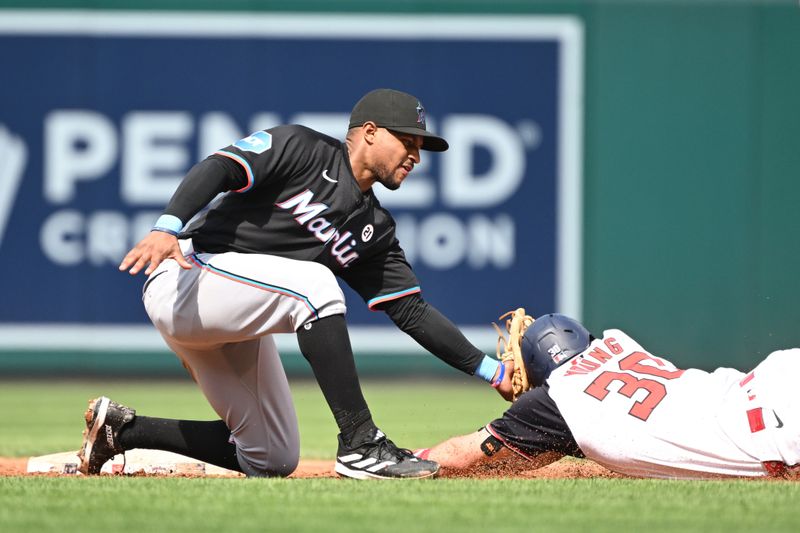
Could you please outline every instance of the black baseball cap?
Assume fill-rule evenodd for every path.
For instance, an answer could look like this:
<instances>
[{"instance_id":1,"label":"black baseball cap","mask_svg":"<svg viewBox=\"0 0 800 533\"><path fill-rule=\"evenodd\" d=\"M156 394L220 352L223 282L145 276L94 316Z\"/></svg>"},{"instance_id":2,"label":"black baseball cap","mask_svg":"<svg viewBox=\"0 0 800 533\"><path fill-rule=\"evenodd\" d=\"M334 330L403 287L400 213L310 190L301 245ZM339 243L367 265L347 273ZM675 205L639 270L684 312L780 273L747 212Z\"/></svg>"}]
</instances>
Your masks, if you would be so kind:
<instances>
[{"instance_id":1,"label":"black baseball cap","mask_svg":"<svg viewBox=\"0 0 800 533\"><path fill-rule=\"evenodd\" d=\"M349 128L358 127L369 121L374 122L377 126L397 132L421 136L423 140L422 149L437 152L442 152L448 150L449 146L446 140L427 131L426 126L425 109L417 98L409 94L391 89L376 89L363 96L356 104L351 112Z\"/></svg>"}]
</instances>

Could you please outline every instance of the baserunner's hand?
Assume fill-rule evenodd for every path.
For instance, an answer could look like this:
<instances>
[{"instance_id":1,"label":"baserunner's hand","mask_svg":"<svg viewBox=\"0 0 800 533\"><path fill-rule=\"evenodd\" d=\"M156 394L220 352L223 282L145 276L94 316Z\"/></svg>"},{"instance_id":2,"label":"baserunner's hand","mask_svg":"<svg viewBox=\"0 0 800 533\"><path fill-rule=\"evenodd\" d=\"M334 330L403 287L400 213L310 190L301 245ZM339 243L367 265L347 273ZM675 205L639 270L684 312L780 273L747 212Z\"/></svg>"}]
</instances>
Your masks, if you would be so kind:
<instances>
[{"instance_id":1,"label":"baserunner's hand","mask_svg":"<svg viewBox=\"0 0 800 533\"><path fill-rule=\"evenodd\" d=\"M136 275L144 266L149 264L144 274L149 275L166 259L174 259L183 269L192 269L191 265L182 254L177 237L163 231L152 231L132 249L127 254L119 266L120 271L128 271L132 275Z\"/></svg>"}]
</instances>

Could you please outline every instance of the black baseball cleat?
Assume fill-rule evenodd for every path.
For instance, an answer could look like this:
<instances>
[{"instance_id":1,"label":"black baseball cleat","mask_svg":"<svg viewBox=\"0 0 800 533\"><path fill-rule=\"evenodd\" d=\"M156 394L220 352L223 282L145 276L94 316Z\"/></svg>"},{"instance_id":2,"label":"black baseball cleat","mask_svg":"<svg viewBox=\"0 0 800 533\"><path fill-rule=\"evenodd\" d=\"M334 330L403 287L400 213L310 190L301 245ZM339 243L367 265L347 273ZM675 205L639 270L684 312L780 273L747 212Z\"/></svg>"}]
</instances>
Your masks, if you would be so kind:
<instances>
[{"instance_id":1,"label":"black baseball cleat","mask_svg":"<svg viewBox=\"0 0 800 533\"><path fill-rule=\"evenodd\" d=\"M135 410L119 404L103 396L90 401L85 415L86 427L82 446L78 453L80 461L79 470L82 474L91 475L99 474L103 465L116 455L125 451L118 440L119 431L126 424L133 420L135 416Z\"/></svg>"},{"instance_id":2,"label":"black baseball cleat","mask_svg":"<svg viewBox=\"0 0 800 533\"><path fill-rule=\"evenodd\" d=\"M352 447L345 446L340 435L335 468L336 473L342 476L357 479L421 479L435 476L439 470L439 466L437 462L416 458L410 450L399 448L378 429L371 441Z\"/></svg>"}]
</instances>

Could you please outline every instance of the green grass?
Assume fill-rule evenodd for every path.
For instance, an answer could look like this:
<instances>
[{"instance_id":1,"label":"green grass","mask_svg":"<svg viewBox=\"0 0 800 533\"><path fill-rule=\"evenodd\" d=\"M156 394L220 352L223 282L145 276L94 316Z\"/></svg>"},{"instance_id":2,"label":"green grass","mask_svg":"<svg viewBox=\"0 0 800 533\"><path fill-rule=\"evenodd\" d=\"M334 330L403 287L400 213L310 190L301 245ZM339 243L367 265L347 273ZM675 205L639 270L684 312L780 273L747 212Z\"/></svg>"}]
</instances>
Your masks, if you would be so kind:
<instances>
[{"instance_id":1,"label":"green grass","mask_svg":"<svg viewBox=\"0 0 800 533\"><path fill-rule=\"evenodd\" d=\"M66 477L0 477L0 530L4 532L29 531L101 531L105 532L174 531L458 531L666 531L800 531L800 483L769 481L697 482L603 479L557 480L472 480L446 479L411 482L361 482L337 479L275 480L257 479L189 479L103 476L92 478ZM82 413L87 399L102 392L133 406L145 415L208 419L214 416L192 383L144 382L130 384L90 382L30 382L0 382L0 455L24 456L76 448L80 440ZM470 432L500 413L504 404L491 389L472 382L452 383L366 382L364 391L380 426L402 446L425 446L451 435ZM292 383L303 440L303 458L332 458L335 447L335 427L317 387L309 383Z\"/></svg>"},{"instance_id":2,"label":"green grass","mask_svg":"<svg viewBox=\"0 0 800 533\"><path fill-rule=\"evenodd\" d=\"M796 531L800 524L796 511L800 493L800 484L747 482L685 482L599 479L579 480L442 480L407 482L364 482L330 479L297 480L229 479L80 478L0 478L0 523L5 531L435 531L649 531Z\"/></svg>"},{"instance_id":3,"label":"green grass","mask_svg":"<svg viewBox=\"0 0 800 533\"><path fill-rule=\"evenodd\" d=\"M79 448L84 425L83 416L88 400L102 394L136 409L139 414L171 418L209 420L217 418L196 386L189 379L182 381L143 381L131 383L93 381L42 381L0 382L0 456L32 456ZM490 388L469 377L469 381L419 382L367 381L364 385L364 393L378 425L399 445L416 448L431 445L448 437L473 431L502 412L505 402ZM298 381L291 384L301 430L301 456L305 458L332 459L335 453L337 429L323 397L316 384L310 381Z\"/></svg>"}]
</instances>

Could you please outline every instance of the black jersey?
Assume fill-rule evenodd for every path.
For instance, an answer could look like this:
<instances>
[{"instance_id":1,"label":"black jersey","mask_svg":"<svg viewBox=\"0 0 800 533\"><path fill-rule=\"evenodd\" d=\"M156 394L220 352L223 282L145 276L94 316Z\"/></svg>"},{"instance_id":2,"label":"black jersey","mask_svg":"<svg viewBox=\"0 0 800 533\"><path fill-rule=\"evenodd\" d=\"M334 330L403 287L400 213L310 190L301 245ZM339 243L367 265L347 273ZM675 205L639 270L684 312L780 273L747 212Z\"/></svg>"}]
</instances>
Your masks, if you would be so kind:
<instances>
[{"instance_id":1,"label":"black jersey","mask_svg":"<svg viewBox=\"0 0 800 533\"><path fill-rule=\"evenodd\" d=\"M382 208L371 190L361 193L351 169L346 144L303 126L282 126L259 132L213 154L207 161L225 169L225 178L214 193L225 192L187 225L179 237L191 238L197 251L220 253L229 251L270 254L293 259L314 261L325 265L357 291L371 307L392 299L419 292L419 284L395 236L395 223L389 212ZM192 187L181 185L165 213L186 216L184 196L192 194Z\"/></svg>"},{"instance_id":2,"label":"black jersey","mask_svg":"<svg viewBox=\"0 0 800 533\"><path fill-rule=\"evenodd\" d=\"M580 458L584 456L558 408L549 394L549 388L546 384L524 393L500 418L493 421L487 426L488 430L510 448L524 455L534 456L544 452L555 452Z\"/></svg>"}]
</instances>

